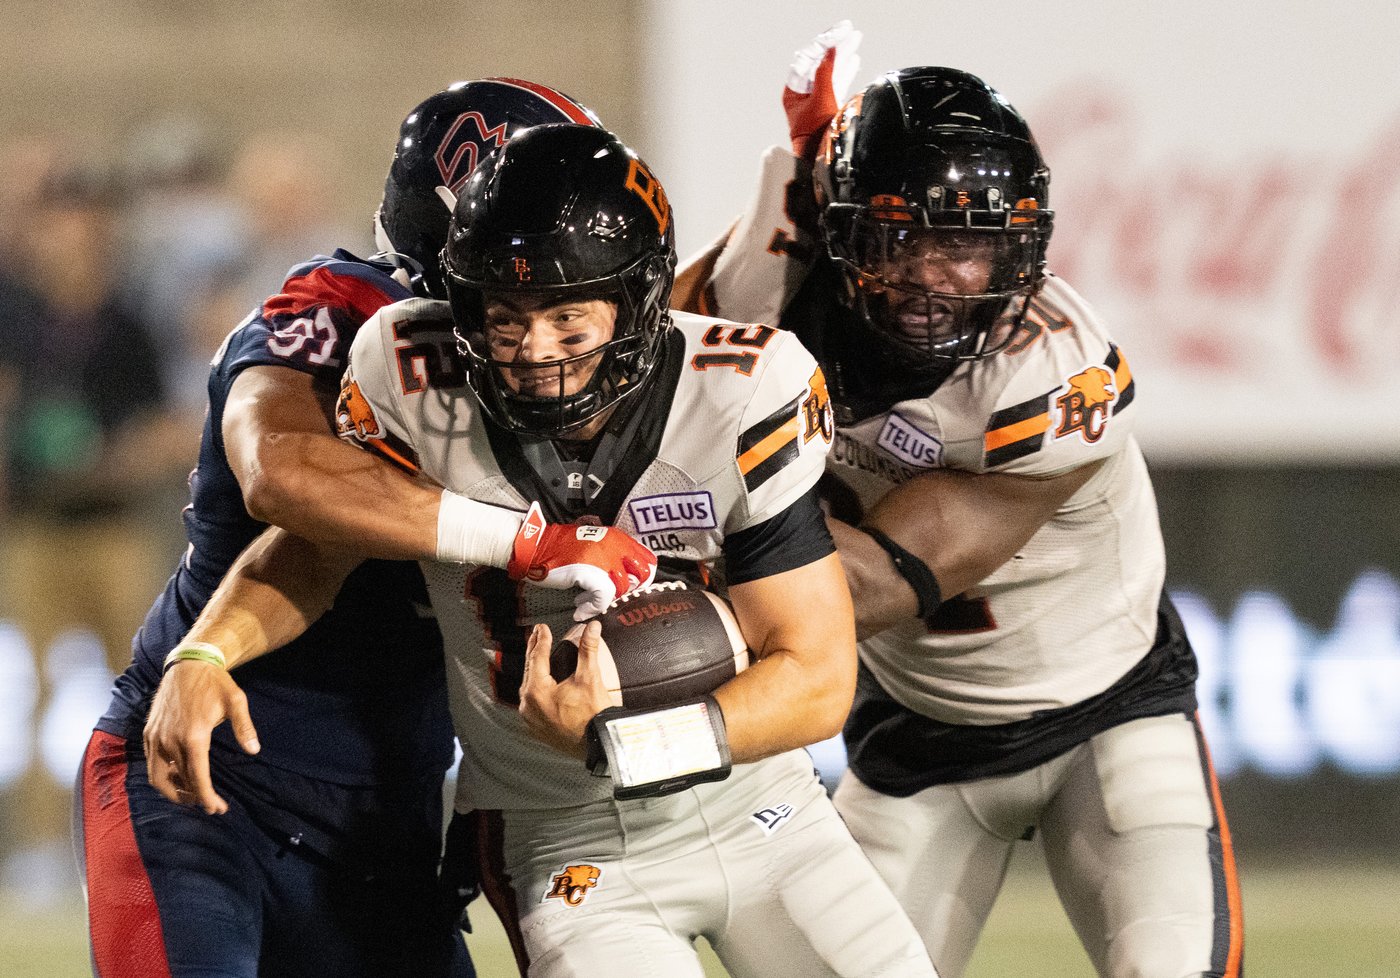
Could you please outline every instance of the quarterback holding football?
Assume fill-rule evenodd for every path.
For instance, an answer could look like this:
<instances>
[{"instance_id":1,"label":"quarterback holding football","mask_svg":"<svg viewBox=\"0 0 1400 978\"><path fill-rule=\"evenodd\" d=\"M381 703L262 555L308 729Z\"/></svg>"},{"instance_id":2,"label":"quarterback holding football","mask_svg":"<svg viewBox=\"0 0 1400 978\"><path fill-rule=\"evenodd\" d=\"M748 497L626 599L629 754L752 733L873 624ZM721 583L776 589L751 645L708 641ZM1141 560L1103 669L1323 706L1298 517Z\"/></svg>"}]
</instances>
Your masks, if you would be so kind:
<instances>
[{"instance_id":1,"label":"quarterback holding football","mask_svg":"<svg viewBox=\"0 0 1400 978\"><path fill-rule=\"evenodd\" d=\"M341 436L478 506L514 513L504 534L480 516L481 558L422 566L446 648L450 702L463 757L456 808L476 818L484 886L530 975L702 975L692 942L704 935L732 975L935 975L915 930L833 809L802 747L835 734L849 709L855 682L855 634L849 592L815 492L834 433L823 373L795 337L772 328L668 311L675 261L673 216L662 185L636 154L603 129L546 124L513 137L462 186L441 264L450 302L413 298L382 309L358 332L341 389ZM188 639L217 646L231 663L279 645L357 558L274 532L246 553ZM592 614L566 592L536 588L506 571L512 549L527 548L532 520L570 527L578 539L636 538L656 549L661 579L688 581L691 588L641 592L610 608L606 647L603 620L570 630ZM631 653L697 643L706 647L673 669L650 667ZM699 591L710 564L723 560L728 606ZM659 683L659 699L629 706L629 693Z\"/></svg>"}]
</instances>

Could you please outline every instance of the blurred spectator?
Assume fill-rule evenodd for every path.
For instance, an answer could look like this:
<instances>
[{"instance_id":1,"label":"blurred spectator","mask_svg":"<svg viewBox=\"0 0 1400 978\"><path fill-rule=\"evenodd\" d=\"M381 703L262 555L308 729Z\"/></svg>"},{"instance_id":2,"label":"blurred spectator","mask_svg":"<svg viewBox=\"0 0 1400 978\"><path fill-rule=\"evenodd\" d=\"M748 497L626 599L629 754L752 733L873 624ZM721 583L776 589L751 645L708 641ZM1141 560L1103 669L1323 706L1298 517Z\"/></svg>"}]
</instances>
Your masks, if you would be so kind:
<instances>
[{"instance_id":1,"label":"blurred spectator","mask_svg":"<svg viewBox=\"0 0 1400 978\"><path fill-rule=\"evenodd\" d=\"M205 297L241 274L251 232L244 208L226 186L233 148L215 135L212 127L192 116L166 116L136 129L123 156L130 196L123 246L125 266L121 288L126 304L139 316L162 351L162 374L172 401L198 413L204 409L208 361L225 333L241 318L242 312L222 324L222 330L212 339L195 326Z\"/></svg>"},{"instance_id":2,"label":"blurred spectator","mask_svg":"<svg viewBox=\"0 0 1400 978\"><path fill-rule=\"evenodd\" d=\"M9 268L19 257L19 230L24 222L24 216L34 204L59 156L59 148L54 141L38 136L24 136L8 140L0 149L0 173L4 173L4 179L0 181L0 263Z\"/></svg>"},{"instance_id":3,"label":"blurred spectator","mask_svg":"<svg viewBox=\"0 0 1400 978\"><path fill-rule=\"evenodd\" d=\"M352 236L330 220L334 181L334 156L328 148L301 133L264 131L233 146L218 138L210 126L190 116L169 116L136 131L125 157L133 196L127 226L123 294L163 352L163 377L173 402L203 411L208 362L226 334L265 297L267 281L281 281L291 267L335 241L371 243L368 231Z\"/></svg>"},{"instance_id":4,"label":"blurred spectator","mask_svg":"<svg viewBox=\"0 0 1400 978\"><path fill-rule=\"evenodd\" d=\"M198 442L198 416L169 410L158 350L138 317L117 297L118 266L115 234L119 218L117 186L106 173L74 169L53 173L14 230L14 242L26 259L0 270L0 422L3 439L6 519L0 545L0 618L12 621L37 661L32 760L9 800L19 851L10 855L30 874L42 875L36 855L67 860L67 789L80 757L56 758L38 734L52 708L81 709L65 684L79 673L85 688L105 688L107 676L94 685L92 671L118 672L129 659L130 641L173 556L150 531L149 507L167 485L183 481ZM101 695L89 709L101 711Z\"/></svg>"},{"instance_id":5,"label":"blurred spectator","mask_svg":"<svg viewBox=\"0 0 1400 978\"><path fill-rule=\"evenodd\" d=\"M369 214L362 227L348 230L332 220L332 201L336 183L336 155L328 144L302 133L268 130L245 139L232 166L229 187L243 208L254 247L245 261L237 307L247 310L265 299L266 282L281 280L292 266L328 247L326 242L343 242L352 249L361 241L365 251L372 250Z\"/></svg>"}]
</instances>

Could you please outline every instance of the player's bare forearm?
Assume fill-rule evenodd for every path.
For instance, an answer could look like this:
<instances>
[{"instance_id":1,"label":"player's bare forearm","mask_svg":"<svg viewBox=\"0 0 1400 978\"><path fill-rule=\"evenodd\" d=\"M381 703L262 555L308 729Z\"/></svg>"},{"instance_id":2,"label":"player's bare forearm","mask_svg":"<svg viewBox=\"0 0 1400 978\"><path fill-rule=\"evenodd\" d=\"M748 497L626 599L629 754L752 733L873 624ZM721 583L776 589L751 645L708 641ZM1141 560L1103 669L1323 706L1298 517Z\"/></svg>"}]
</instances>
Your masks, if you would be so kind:
<instances>
[{"instance_id":1,"label":"player's bare forearm","mask_svg":"<svg viewBox=\"0 0 1400 978\"><path fill-rule=\"evenodd\" d=\"M330 608L343 582L362 558L349 551L316 544L273 526L251 543L235 562L188 633L185 641L210 643L222 649L229 668L293 641Z\"/></svg>"},{"instance_id":2,"label":"player's bare forearm","mask_svg":"<svg viewBox=\"0 0 1400 978\"><path fill-rule=\"evenodd\" d=\"M917 600L912 590L895 571L888 555L869 535L832 517L827 517L827 524L838 549L851 596L858 639L863 639L894 623L914 616L917 611Z\"/></svg>"},{"instance_id":3,"label":"player's bare forearm","mask_svg":"<svg viewBox=\"0 0 1400 978\"><path fill-rule=\"evenodd\" d=\"M244 371L234 383L224 417L223 430L227 454L251 515L314 541L353 548L364 556L388 559L432 559L435 555L440 488L339 440L331 430L328 397L315 389L309 374L283 367L254 367Z\"/></svg>"},{"instance_id":4,"label":"player's bare forearm","mask_svg":"<svg viewBox=\"0 0 1400 978\"><path fill-rule=\"evenodd\" d=\"M724 715L732 758L740 764L822 741L838 733L850 708L855 689L856 657L852 609L839 558L835 554L793 570L731 587L730 596L737 619L758 661L715 693Z\"/></svg>"},{"instance_id":5,"label":"player's bare forearm","mask_svg":"<svg viewBox=\"0 0 1400 978\"><path fill-rule=\"evenodd\" d=\"M981 474L947 470L925 473L891 490L868 513L863 524L879 529L930 567L945 598L956 596L984 580L1016 554L1058 509L1101 468L1102 462L1094 462L1057 476L1041 479L995 473ZM828 522L845 566L860 635L864 637L913 616L917 609L916 597L883 548L862 531L829 517Z\"/></svg>"},{"instance_id":6,"label":"player's bare forearm","mask_svg":"<svg viewBox=\"0 0 1400 978\"><path fill-rule=\"evenodd\" d=\"M153 699L143 737L151 785L167 799L178 804L197 805L212 815L227 811L227 802L214 791L208 763L212 730L227 718L239 743L251 754L261 749L245 696L227 669L250 660L292 641L329 608L345 577L359 559L342 551L328 551L272 526L239 556L181 644L205 643L216 647L225 658L225 666L195 659L176 661L165 673Z\"/></svg>"}]
</instances>

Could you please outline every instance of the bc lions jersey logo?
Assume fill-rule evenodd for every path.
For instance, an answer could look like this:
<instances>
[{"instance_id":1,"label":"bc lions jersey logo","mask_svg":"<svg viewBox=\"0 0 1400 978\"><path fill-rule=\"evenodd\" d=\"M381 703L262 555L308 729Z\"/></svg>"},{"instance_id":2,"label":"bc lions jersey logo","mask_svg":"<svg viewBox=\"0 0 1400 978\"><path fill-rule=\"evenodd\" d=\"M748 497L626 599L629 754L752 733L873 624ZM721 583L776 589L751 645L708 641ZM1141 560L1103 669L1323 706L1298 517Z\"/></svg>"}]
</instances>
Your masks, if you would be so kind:
<instances>
[{"instance_id":1,"label":"bc lions jersey logo","mask_svg":"<svg viewBox=\"0 0 1400 978\"><path fill-rule=\"evenodd\" d=\"M601 875L601 868L587 864L577 864L564 867L561 872L552 877L552 887L545 895L544 900L561 899L570 907L580 906L592 888L597 886Z\"/></svg>"},{"instance_id":2,"label":"bc lions jersey logo","mask_svg":"<svg viewBox=\"0 0 1400 978\"><path fill-rule=\"evenodd\" d=\"M808 393L802 404L804 442L808 442L819 435L829 445L833 438L835 429L833 412L826 380L819 366L809 380Z\"/></svg>"},{"instance_id":3,"label":"bc lions jersey logo","mask_svg":"<svg viewBox=\"0 0 1400 978\"><path fill-rule=\"evenodd\" d=\"M1059 424L1054 433L1056 439L1078 432L1086 443L1098 442L1110 415L1111 406L1118 395L1114 374L1100 366L1092 366L1068 379L1065 388L1055 401L1059 416Z\"/></svg>"},{"instance_id":4,"label":"bc lions jersey logo","mask_svg":"<svg viewBox=\"0 0 1400 978\"><path fill-rule=\"evenodd\" d=\"M335 416L338 433L343 437L353 437L361 441L381 436L381 428L370 404L361 391L358 385L347 371L342 380Z\"/></svg>"}]
</instances>

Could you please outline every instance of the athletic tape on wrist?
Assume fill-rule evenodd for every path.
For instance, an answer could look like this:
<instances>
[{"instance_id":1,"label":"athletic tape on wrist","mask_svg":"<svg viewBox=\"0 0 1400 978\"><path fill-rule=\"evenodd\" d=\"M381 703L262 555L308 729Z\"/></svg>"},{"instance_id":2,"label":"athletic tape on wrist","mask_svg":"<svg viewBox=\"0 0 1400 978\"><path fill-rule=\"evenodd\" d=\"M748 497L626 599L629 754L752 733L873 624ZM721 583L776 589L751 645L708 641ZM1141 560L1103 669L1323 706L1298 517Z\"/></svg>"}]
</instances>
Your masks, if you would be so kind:
<instances>
[{"instance_id":1,"label":"athletic tape on wrist","mask_svg":"<svg viewBox=\"0 0 1400 978\"><path fill-rule=\"evenodd\" d=\"M177 662L189 660L205 662L226 670L226 658L222 650L216 646L209 643L197 642L187 642L178 646L167 655L163 663L162 674Z\"/></svg>"},{"instance_id":2,"label":"athletic tape on wrist","mask_svg":"<svg viewBox=\"0 0 1400 978\"><path fill-rule=\"evenodd\" d=\"M522 524L522 515L511 510L478 502L444 489L441 497L437 526L437 560L446 562L466 563L505 568L510 561L516 536Z\"/></svg>"},{"instance_id":3,"label":"athletic tape on wrist","mask_svg":"<svg viewBox=\"0 0 1400 978\"><path fill-rule=\"evenodd\" d=\"M942 601L941 589L934 574L924 561L898 544L883 532L872 527L859 527L864 532L887 552L896 570L912 589L918 602L917 615L921 620L932 613Z\"/></svg>"}]
</instances>

